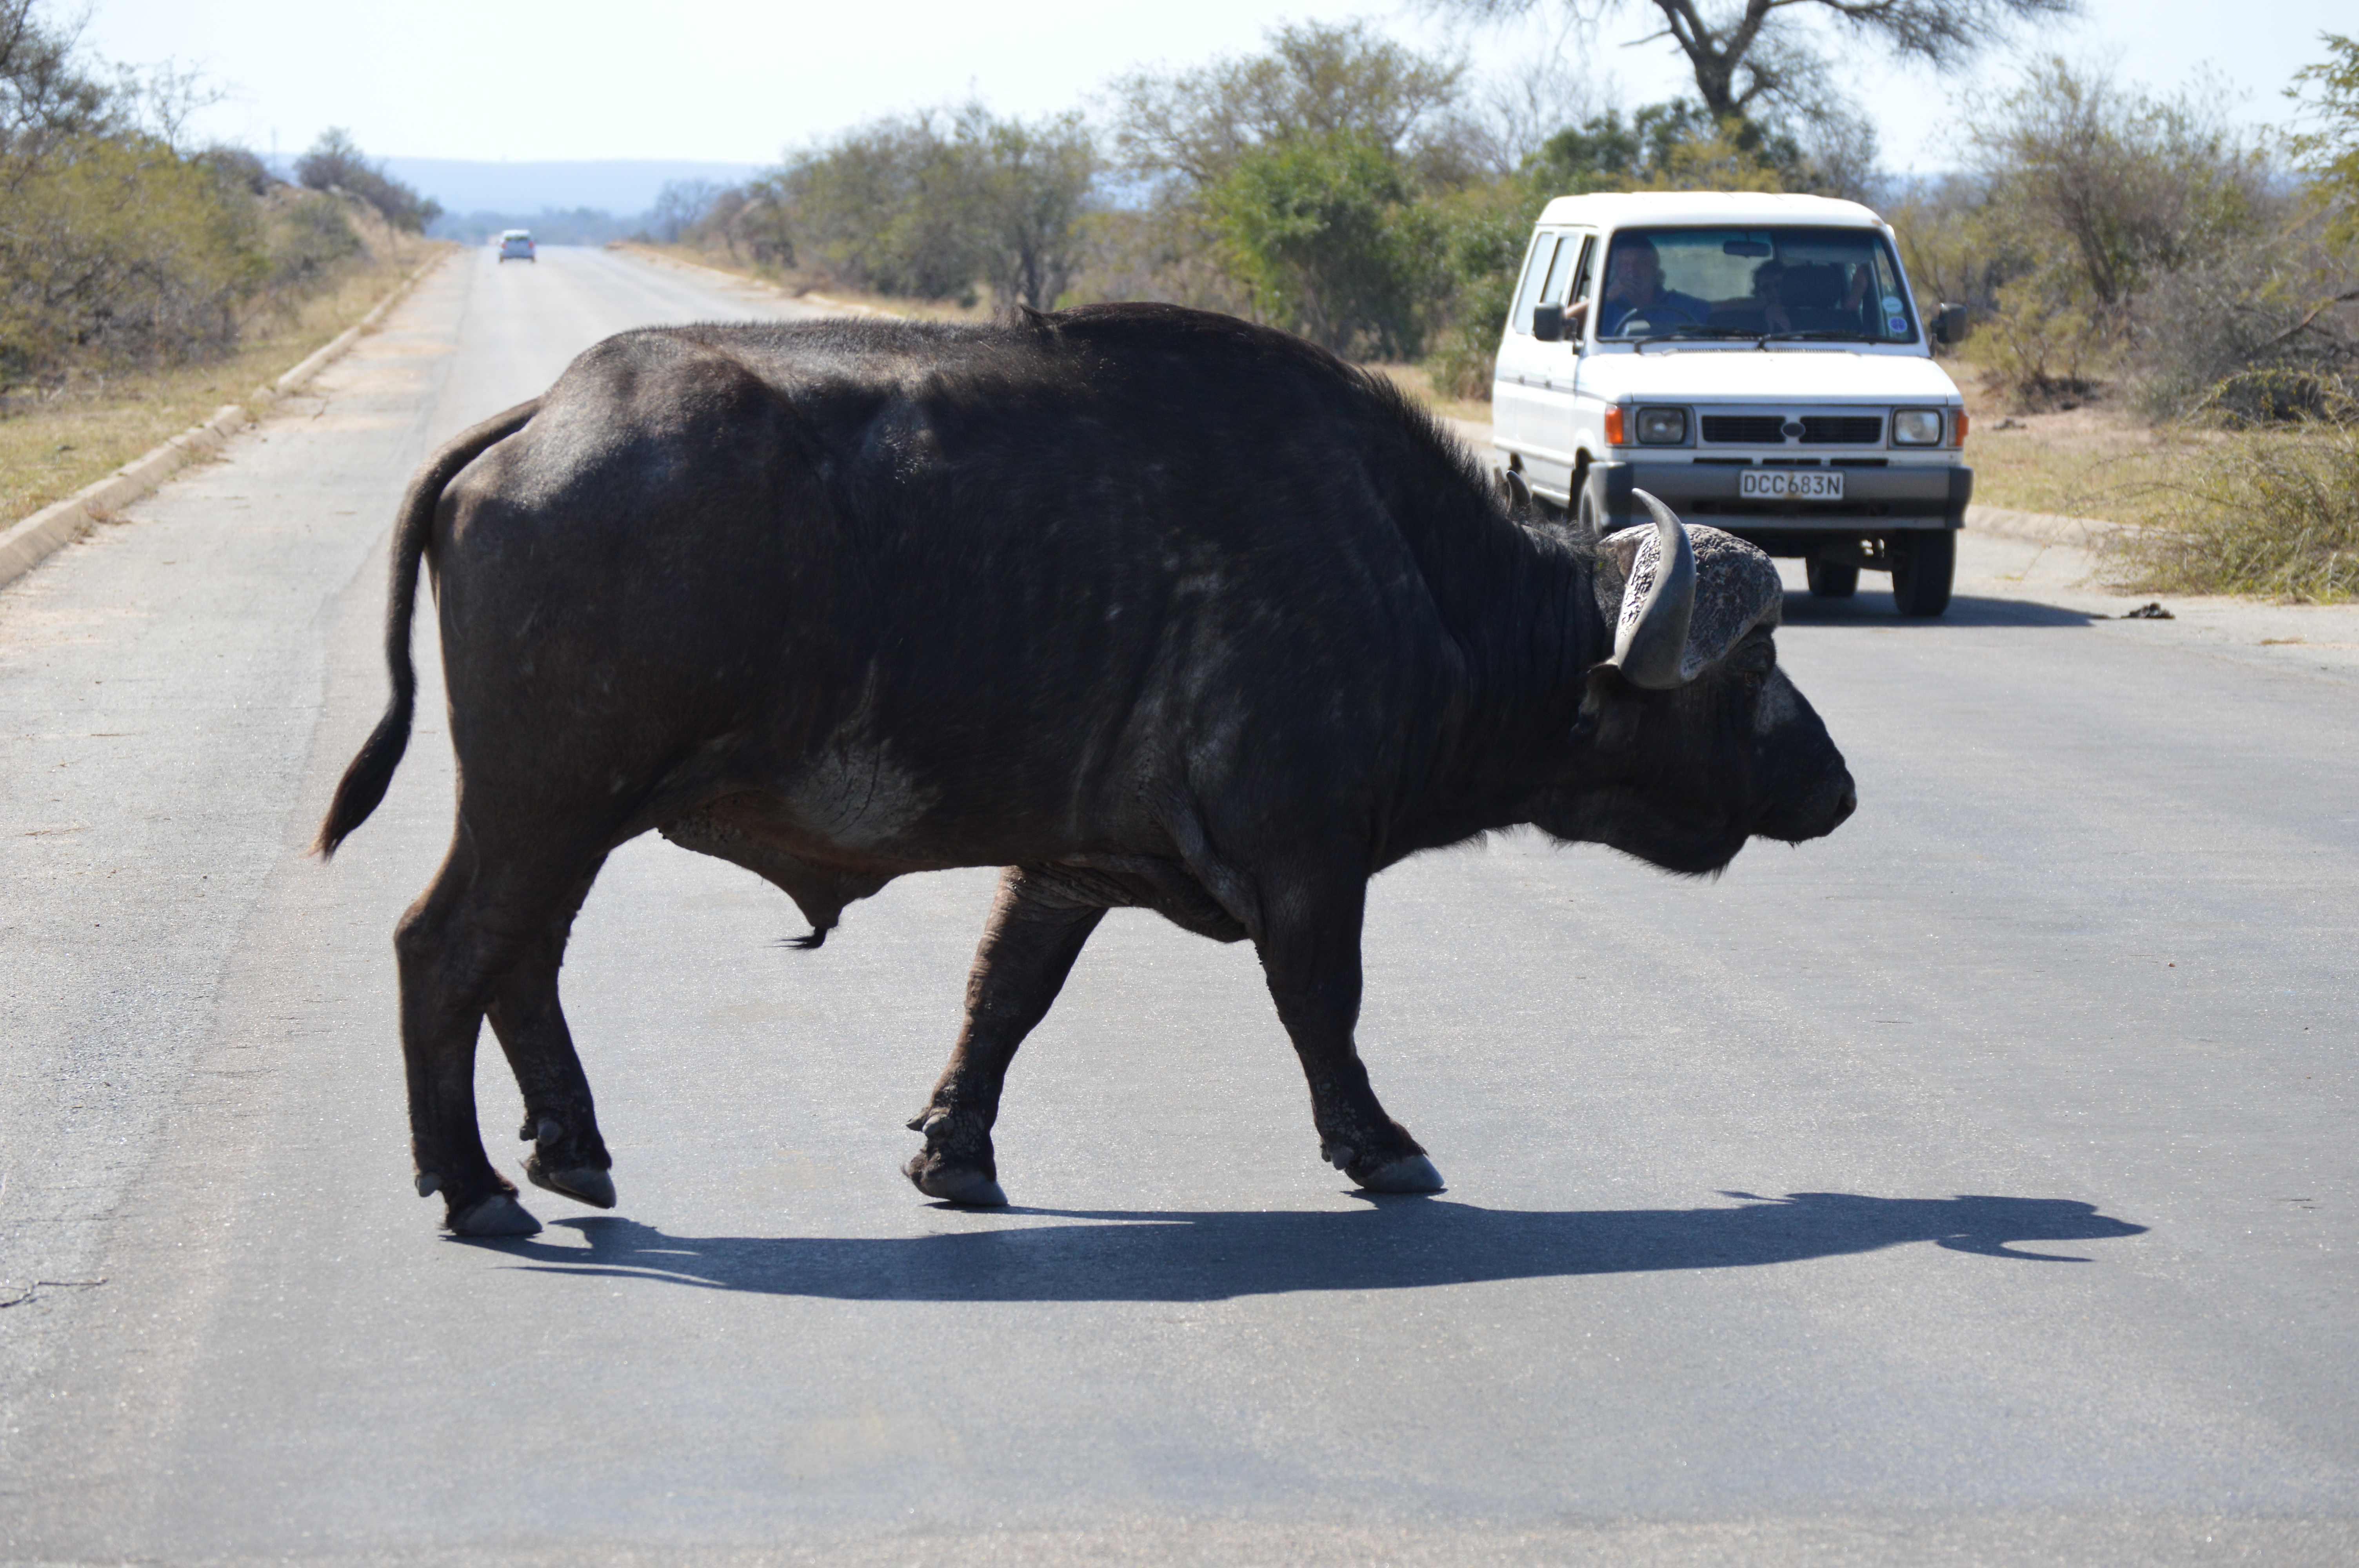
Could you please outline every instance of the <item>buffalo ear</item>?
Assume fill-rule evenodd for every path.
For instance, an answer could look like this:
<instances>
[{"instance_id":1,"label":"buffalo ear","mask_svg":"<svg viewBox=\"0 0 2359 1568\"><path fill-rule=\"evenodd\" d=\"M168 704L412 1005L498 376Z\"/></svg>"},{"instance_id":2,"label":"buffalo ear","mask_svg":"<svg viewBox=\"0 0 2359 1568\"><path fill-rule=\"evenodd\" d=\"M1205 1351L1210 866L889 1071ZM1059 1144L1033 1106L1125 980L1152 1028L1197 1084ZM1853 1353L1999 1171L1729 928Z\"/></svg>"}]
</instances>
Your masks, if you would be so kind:
<instances>
[{"instance_id":1,"label":"buffalo ear","mask_svg":"<svg viewBox=\"0 0 2359 1568\"><path fill-rule=\"evenodd\" d=\"M1585 693L1573 735L1576 744L1584 744L1600 753L1614 754L1628 751L1635 741L1644 706L1642 693L1610 665L1600 665L1588 670Z\"/></svg>"}]
</instances>

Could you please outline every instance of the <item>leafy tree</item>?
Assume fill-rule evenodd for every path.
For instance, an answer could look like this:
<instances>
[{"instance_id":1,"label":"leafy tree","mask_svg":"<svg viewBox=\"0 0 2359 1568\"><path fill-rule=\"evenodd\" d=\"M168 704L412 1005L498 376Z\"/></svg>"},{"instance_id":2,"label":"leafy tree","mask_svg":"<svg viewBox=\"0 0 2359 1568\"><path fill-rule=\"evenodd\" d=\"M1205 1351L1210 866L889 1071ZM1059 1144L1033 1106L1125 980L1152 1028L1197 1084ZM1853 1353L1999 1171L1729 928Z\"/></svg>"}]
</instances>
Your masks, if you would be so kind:
<instances>
[{"instance_id":1,"label":"leafy tree","mask_svg":"<svg viewBox=\"0 0 2359 1568\"><path fill-rule=\"evenodd\" d=\"M853 287L927 299L970 296L983 267L964 172L940 111L874 121L799 153L756 185L783 211L798 258Z\"/></svg>"},{"instance_id":2,"label":"leafy tree","mask_svg":"<svg viewBox=\"0 0 2359 1568\"><path fill-rule=\"evenodd\" d=\"M2359 38L2328 33L2321 35L2331 58L2300 70L2286 95L2304 103L2305 116L2315 128L2288 135L2288 142L2299 166L2313 178L2320 198L2333 210L2330 233L2335 243L2359 247Z\"/></svg>"},{"instance_id":3,"label":"leafy tree","mask_svg":"<svg viewBox=\"0 0 2359 1568\"><path fill-rule=\"evenodd\" d=\"M1205 194L1206 204L1232 257L1233 269L1247 281L1262 311L1335 351L1397 357L1417 353L1421 337L1419 310L1430 292L1409 187L1398 157L1367 132L1341 129L1259 144L1241 153Z\"/></svg>"},{"instance_id":4,"label":"leafy tree","mask_svg":"<svg viewBox=\"0 0 2359 1568\"><path fill-rule=\"evenodd\" d=\"M442 213L440 203L385 174L381 164L368 162L345 129L332 127L323 132L311 148L296 161L298 182L309 189L322 190L341 189L368 202L395 228L419 233Z\"/></svg>"},{"instance_id":5,"label":"leafy tree","mask_svg":"<svg viewBox=\"0 0 2359 1568\"><path fill-rule=\"evenodd\" d=\"M1613 110L1560 132L1543 144L1531 167L1531 177L1555 195L1603 190L1701 189L1809 189L1811 175L1795 138L1742 120L1715 123L1702 104L1678 100L1640 107L1627 124Z\"/></svg>"},{"instance_id":6,"label":"leafy tree","mask_svg":"<svg viewBox=\"0 0 2359 1568\"><path fill-rule=\"evenodd\" d=\"M134 364L221 352L235 341L237 308L263 283L269 265L252 202L227 199L232 193L212 166L179 156L151 137L126 135L82 136L55 143L43 167L11 193L0 251L0 369L19 376L78 361Z\"/></svg>"},{"instance_id":7,"label":"leafy tree","mask_svg":"<svg viewBox=\"0 0 2359 1568\"><path fill-rule=\"evenodd\" d=\"M1098 163L1095 146L1081 116L1073 112L1029 126L1019 120L997 120L973 105L961 116L959 136L970 164L980 222L979 246L994 292L1003 305L1019 303L1042 311L1055 307L1079 265Z\"/></svg>"},{"instance_id":8,"label":"leafy tree","mask_svg":"<svg viewBox=\"0 0 2359 1568\"><path fill-rule=\"evenodd\" d=\"M1114 147L1126 170L1151 178L1175 174L1198 188L1223 180L1245 154L1270 144L1349 136L1397 158L1415 160L1443 128L1445 113L1459 98L1466 71L1462 61L1425 57L1378 33L1364 21L1338 25L1315 22L1281 25L1268 34L1268 49L1258 55L1225 58L1178 73L1136 72L1119 79L1112 86Z\"/></svg>"},{"instance_id":9,"label":"leafy tree","mask_svg":"<svg viewBox=\"0 0 2359 1568\"><path fill-rule=\"evenodd\" d=\"M875 122L798 156L747 191L749 210L770 211L786 252L856 287L922 298L973 297L977 282L986 283L1002 302L1052 308L1078 266L1098 166L1094 147L1078 114L1031 123L996 118L978 103Z\"/></svg>"},{"instance_id":10,"label":"leafy tree","mask_svg":"<svg viewBox=\"0 0 2359 1568\"><path fill-rule=\"evenodd\" d=\"M1506 317L1533 223L1550 193L1546 186L1519 177L1465 187L1428 200L1425 212L1434 232L1441 280L1428 341L1431 351L1428 366L1437 386L1453 396L1487 400L1502 323Z\"/></svg>"}]
</instances>

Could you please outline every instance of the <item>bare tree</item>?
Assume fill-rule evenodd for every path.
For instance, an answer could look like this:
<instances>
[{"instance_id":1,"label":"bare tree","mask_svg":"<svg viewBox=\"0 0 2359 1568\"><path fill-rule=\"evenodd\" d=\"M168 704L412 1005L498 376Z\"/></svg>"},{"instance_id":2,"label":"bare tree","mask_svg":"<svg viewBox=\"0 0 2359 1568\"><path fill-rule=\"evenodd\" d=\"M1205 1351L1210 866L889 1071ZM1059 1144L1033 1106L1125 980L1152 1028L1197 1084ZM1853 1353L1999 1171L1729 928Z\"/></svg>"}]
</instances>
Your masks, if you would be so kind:
<instances>
[{"instance_id":1,"label":"bare tree","mask_svg":"<svg viewBox=\"0 0 2359 1568\"><path fill-rule=\"evenodd\" d=\"M1663 27L1642 41L1669 38L1688 57L1701 103L1716 120L1761 116L1773 109L1808 115L1812 106L1827 103L1824 59L1800 24L1805 17L1821 18L1899 57L1945 67L1957 65L2009 35L2017 25L2078 14L2081 0L1422 0L1426 9L1487 25L1516 20L1545 7L1560 10L1589 30L1627 6L1650 7L1661 15Z\"/></svg>"},{"instance_id":2,"label":"bare tree","mask_svg":"<svg viewBox=\"0 0 2359 1568\"><path fill-rule=\"evenodd\" d=\"M669 181L663 185L648 214L649 228L656 238L667 243L679 241L684 233L701 225L723 192L723 186L701 178Z\"/></svg>"},{"instance_id":3,"label":"bare tree","mask_svg":"<svg viewBox=\"0 0 2359 1568\"><path fill-rule=\"evenodd\" d=\"M1496 178L1515 172L1559 130L1589 120L1603 107L1591 79L1572 67L1557 50L1529 59L1518 70L1485 82L1446 119L1449 137L1484 175Z\"/></svg>"}]
</instances>

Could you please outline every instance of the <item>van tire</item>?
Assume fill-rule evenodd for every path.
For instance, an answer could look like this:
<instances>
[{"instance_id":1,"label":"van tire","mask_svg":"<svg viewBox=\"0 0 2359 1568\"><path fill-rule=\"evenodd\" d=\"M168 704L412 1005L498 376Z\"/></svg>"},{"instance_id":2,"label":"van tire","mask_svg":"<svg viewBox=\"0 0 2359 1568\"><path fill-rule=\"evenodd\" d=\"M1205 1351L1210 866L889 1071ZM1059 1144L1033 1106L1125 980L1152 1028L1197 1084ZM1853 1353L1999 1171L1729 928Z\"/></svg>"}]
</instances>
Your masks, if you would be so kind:
<instances>
[{"instance_id":1,"label":"van tire","mask_svg":"<svg viewBox=\"0 0 2359 1568\"><path fill-rule=\"evenodd\" d=\"M1839 599L1853 597L1856 590L1860 568L1856 564L1828 560L1813 557L1808 560L1806 568L1809 589L1814 598Z\"/></svg>"},{"instance_id":2,"label":"van tire","mask_svg":"<svg viewBox=\"0 0 2359 1568\"><path fill-rule=\"evenodd\" d=\"M1886 547L1891 556L1893 589L1897 607L1902 615L1918 619L1940 616L1950 602L1954 574L1956 534L1949 529L1908 532L1888 538Z\"/></svg>"}]
</instances>

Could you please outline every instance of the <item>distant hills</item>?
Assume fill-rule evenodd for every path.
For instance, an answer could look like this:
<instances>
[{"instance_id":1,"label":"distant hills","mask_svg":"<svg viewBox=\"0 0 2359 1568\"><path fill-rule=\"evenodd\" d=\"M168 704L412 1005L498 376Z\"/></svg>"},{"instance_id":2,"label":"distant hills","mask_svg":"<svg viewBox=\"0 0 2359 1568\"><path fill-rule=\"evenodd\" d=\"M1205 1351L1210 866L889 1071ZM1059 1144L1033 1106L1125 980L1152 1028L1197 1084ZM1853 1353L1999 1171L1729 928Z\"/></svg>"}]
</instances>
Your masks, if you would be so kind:
<instances>
[{"instance_id":1,"label":"distant hills","mask_svg":"<svg viewBox=\"0 0 2359 1568\"><path fill-rule=\"evenodd\" d=\"M450 213L495 212L529 215L545 211L574 212L588 209L627 220L649 210L666 182L703 179L726 186L757 174L761 165L686 160L607 160L506 162L389 157L383 160L386 174L438 201Z\"/></svg>"}]
</instances>

